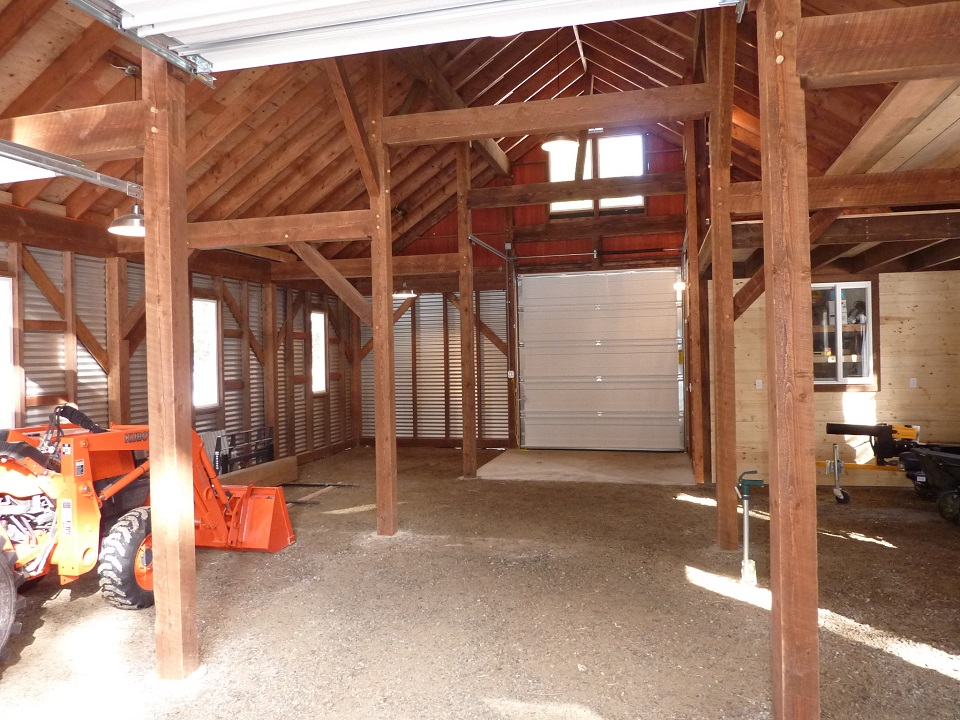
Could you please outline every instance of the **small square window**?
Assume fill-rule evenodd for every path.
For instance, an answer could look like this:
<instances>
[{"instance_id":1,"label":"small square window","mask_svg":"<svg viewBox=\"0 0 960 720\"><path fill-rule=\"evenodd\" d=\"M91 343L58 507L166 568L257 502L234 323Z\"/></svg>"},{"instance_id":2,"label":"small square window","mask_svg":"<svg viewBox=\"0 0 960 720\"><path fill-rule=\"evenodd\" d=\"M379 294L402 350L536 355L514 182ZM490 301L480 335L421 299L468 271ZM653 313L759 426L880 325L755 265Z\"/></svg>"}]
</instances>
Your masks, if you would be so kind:
<instances>
[{"instance_id":1,"label":"small square window","mask_svg":"<svg viewBox=\"0 0 960 720\"><path fill-rule=\"evenodd\" d=\"M588 138L585 155L583 179L588 180L596 176L602 179L644 175L644 144L642 135L615 135ZM637 208L644 207L644 196L630 196L632 197L602 198L598 201L584 200L559 201L550 204L550 213L568 213ZM576 178L577 145L571 143L559 146L548 154L548 176L550 182L572 181Z\"/></svg>"}]
</instances>

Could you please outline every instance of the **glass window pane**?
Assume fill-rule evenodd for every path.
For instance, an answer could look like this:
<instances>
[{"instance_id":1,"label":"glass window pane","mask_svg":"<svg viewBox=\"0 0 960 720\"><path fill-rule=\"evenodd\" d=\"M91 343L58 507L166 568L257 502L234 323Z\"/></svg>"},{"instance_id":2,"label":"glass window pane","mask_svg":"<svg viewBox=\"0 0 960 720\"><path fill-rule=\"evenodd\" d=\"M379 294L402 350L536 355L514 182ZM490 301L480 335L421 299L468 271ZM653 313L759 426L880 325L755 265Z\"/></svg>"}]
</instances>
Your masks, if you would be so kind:
<instances>
[{"instance_id":1,"label":"glass window pane","mask_svg":"<svg viewBox=\"0 0 960 720\"><path fill-rule=\"evenodd\" d=\"M13 283L11 278L0 277L0 377L8 379L0 385L0 429L9 429L15 425L15 410L19 389L16 382L12 380L16 375L13 360Z\"/></svg>"},{"instance_id":2,"label":"glass window pane","mask_svg":"<svg viewBox=\"0 0 960 720\"><path fill-rule=\"evenodd\" d=\"M869 324L868 319L870 306L867 287L840 287L842 330L841 334L842 348L842 377L853 379L870 377L870 364L871 344L869 338Z\"/></svg>"},{"instance_id":3,"label":"glass window pane","mask_svg":"<svg viewBox=\"0 0 960 720\"><path fill-rule=\"evenodd\" d=\"M832 287L827 288L816 288L812 290L813 319L814 380L839 380L837 364L837 339L836 328L837 324L836 307L836 290Z\"/></svg>"},{"instance_id":4,"label":"glass window pane","mask_svg":"<svg viewBox=\"0 0 960 720\"><path fill-rule=\"evenodd\" d=\"M598 157L599 177L604 178L642 175L644 170L643 137L639 135L625 136L604 137L599 139ZM643 205L644 201L643 195L619 198L605 198L600 201L600 208L638 207Z\"/></svg>"},{"instance_id":5,"label":"glass window pane","mask_svg":"<svg viewBox=\"0 0 960 720\"><path fill-rule=\"evenodd\" d=\"M215 300L193 299L193 405L198 408L215 406L219 405L219 337L218 304Z\"/></svg>"},{"instance_id":6,"label":"glass window pane","mask_svg":"<svg viewBox=\"0 0 960 720\"><path fill-rule=\"evenodd\" d=\"M322 312L312 312L311 317L311 335L312 363L311 367L312 389L314 393L322 393L327 391L326 334L326 315Z\"/></svg>"},{"instance_id":7,"label":"glass window pane","mask_svg":"<svg viewBox=\"0 0 960 720\"><path fill-rule=\"evenodd\" d=\"M576 163L578 146L571 143L560 147L548 153L548 173L550 182L573 181L576 176ZM553 202L550 207L550 212L565 212L587 210L592 209L592 200L575 200L571 201ZM592 179L593 175L592 148L592 142L588 141L584 169L584 179Z\"/></svg>"}]
</instances>

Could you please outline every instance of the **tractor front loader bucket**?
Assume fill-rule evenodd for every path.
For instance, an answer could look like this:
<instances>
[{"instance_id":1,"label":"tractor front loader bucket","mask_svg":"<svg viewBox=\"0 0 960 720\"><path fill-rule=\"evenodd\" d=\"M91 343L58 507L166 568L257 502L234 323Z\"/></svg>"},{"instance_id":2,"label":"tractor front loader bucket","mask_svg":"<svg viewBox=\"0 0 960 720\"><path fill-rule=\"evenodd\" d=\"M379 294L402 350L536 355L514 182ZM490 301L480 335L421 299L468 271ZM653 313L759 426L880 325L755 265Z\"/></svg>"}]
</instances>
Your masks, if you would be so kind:
<instances>
[{"instance_id":1,"label":"tractor front loader bucket","mask_svg":"<svg viewBox=\"0 0 960 720\"><path fill-rule=\"evenodd\" d=\"M196 546L203 547L256 551L277 552L293 543L295 539L282 488L227 485L221 484L204 450L199 437L194 433L193 447L196 520Z\"/></svg>"}]
</instances>

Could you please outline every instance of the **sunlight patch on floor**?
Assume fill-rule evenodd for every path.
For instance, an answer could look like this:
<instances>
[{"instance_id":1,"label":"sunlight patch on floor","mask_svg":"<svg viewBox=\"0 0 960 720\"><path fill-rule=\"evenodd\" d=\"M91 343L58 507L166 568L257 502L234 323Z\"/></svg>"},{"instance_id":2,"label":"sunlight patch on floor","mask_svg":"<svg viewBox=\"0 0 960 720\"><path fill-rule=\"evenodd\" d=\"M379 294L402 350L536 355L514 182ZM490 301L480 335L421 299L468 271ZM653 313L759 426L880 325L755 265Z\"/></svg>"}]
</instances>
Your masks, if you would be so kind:
<instances>
[{"instance_id":1,"label":"sunlight patch on floor","mask_svg":"<svg viewBox=\"0 0 960 720\"><path fill-rule=\"evenodd\" d=\"M493 710L498 713L506 720L604 720L604 718L585 706L578 703L551 702L547 701L536 702L489 698L483 701Z\"/></svg>"},{"instance_id":2,"label":"sunlight patch on floor","mask_svg":"<svg viewBox=\"0 0 960 720\"><path fill-rule=\"evenodd\" d=\"M917 667L932 670L955 680L960 680L960 656L950 654L926 644L905 639L892 633L863 624L825 609L818 609L820 627L841 637L887 653ZM693 584L716 593L770 611L772 599L770 590L741 584L737 580L687 566L685 570L687 580Z\"/></svg>"}]
</instances>

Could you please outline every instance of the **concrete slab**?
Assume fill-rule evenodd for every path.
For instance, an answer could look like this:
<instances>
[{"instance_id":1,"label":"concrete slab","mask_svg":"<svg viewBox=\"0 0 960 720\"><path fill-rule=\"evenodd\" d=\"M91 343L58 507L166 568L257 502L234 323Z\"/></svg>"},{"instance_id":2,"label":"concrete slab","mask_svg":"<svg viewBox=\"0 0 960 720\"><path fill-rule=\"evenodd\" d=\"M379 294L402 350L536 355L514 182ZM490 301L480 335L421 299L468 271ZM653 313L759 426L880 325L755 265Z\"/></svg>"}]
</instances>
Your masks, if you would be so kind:
<instances>
[{"instance_id":1,"label":"concrete slab","mask_svg":"<svg viewBox=\"0 0 960 720\"><path fill-rule=\"evenodd\" d=\"M507 480L569 482L586 482L664 485L694 485L695 481L689 454L678 453L559 450L535 450L513 449L503 453L479 469L478 476L486 480Z\"/></svg>"}]
</instances>

